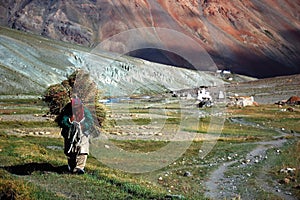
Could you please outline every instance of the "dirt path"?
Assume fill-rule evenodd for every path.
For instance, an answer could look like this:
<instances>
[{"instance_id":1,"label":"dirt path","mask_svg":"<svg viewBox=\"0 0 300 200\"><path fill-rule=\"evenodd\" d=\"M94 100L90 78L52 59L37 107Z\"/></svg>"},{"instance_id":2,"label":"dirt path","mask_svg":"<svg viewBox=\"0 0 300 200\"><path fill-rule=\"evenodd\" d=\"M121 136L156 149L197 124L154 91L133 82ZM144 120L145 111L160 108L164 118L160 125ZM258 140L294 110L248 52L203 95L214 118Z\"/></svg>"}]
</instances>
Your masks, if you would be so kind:
<instances>
[{"instance_id":1,"label":"dirt path","mask_svg":"<svg viewBox=\"0 0 300 200\"><path fill-rule=\"evenodd\" d=\"M226 183L226 186L228 182L230 184L231 182L227 180L225 180L224 173L227 169L228 167L237 162L238 161L230 161L232 162L227 162L218 167L218 169L216 170L211 174L209 179L205 184L208 191L205 193L205 197L206 196L213 199L220 199L229 195L230 194L224 193L224 190L221 188L219 187L224 187Z\"/></svg>"},{"instance_id":2,"label":"dirt path","mask_svg":"<svg viewBox=\"0 0 300 200\"><path fill-rule=\"evenodd\" d=\"M238 187L243 183L247 182L247 179L253 175L249 174L235 174L229 177L225 177L225 172L232 166L240 160L233 160L235 161L226 162L221 165L214 171L213 171L208 180L205 184L207 190L205 194L208 198L215 199L237 198L248 199L253 199L251 192L246 193L242 198L237 191ZM236 167L240 168L245 167L250 168L263 160L267 160L266 151L272 148L276 148L278 149L284 145L287 140L282 137L287 134L279 130L274 130L281 134L279 137L277 136L272 139L274 140L263 142L255 142L252 144L257 144L258 146L246 155L245 160ZM259 175L255 178L258 185L264 190L270 192L279 197L285 199L297 199L294 197L292 197L288 191L284 192L278 192L281 191L277 189L268 185L267 176L264 172L268 171L271 166L265 165L263 169ZM253 124L242 119L236 118L230 121L237 123L245 125L257 126L253 123ZM267 129L266 127L260 126L263 129Z\"/></svg>"}]
</instances>

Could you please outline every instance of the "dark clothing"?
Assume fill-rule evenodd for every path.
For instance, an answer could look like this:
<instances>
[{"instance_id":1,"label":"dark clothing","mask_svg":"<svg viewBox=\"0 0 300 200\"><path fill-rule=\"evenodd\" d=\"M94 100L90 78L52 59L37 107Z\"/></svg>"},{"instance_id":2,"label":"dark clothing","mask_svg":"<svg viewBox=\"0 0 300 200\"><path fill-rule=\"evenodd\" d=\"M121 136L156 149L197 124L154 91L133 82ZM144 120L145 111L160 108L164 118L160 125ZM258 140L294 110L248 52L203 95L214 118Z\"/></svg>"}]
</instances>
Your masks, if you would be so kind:
<instances>
[{"instance_id":1,"label":"dark clothing","mask_svg":"<svg viewBox=\"0 0 300 200\"><path fill-rule=\"evenodd\" d=\"M81 106L78 110L78 107L72 107L72 103L68 103L62 111L60 116L57 119L58 125L62 128L61 133L64 139L64 152L67 157L68 155L68 164L71 171L78 169L83 170L85 166L86 160L89 153L89 139L90 131L93 125L93 119L92 115L88 109ZM75 121L79 119L81 121Z\"/></svg>"}]
</instances>

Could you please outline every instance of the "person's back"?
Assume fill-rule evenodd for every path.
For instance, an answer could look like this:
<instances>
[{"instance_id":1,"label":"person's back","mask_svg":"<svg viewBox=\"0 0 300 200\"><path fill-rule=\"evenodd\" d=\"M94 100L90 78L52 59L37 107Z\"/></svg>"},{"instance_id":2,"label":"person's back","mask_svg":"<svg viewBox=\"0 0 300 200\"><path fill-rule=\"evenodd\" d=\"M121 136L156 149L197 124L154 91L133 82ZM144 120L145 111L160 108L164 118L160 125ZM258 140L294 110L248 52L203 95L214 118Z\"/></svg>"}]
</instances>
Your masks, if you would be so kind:
<instances>
[{"instance_id":1,"label":"person's back","mask_svg":"<svg viewBox=\"0 0 300 200\"><path fill-rule=\"evenodd\" d=\"M91 114L89 110L83 106L82 101L78 98L72 98L71 102L66 105L61 114L58 121L59 124L62 129L61 133L64 138L64 152L68 158L68 162L69 170L75 173L82 174L84 173L84 169L89 151L89 140L90 130L93 125L93 119Z\"/></svg>"}]
</instances>

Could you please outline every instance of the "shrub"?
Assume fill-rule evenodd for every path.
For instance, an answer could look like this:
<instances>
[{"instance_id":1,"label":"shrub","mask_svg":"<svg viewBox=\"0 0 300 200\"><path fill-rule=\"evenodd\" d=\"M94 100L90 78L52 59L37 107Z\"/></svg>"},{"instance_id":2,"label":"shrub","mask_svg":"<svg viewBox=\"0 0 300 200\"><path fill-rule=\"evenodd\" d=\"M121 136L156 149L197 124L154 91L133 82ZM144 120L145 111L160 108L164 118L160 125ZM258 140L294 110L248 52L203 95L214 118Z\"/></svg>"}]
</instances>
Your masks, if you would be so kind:
<instances>
[{"instance_id":1,"label":"shrub","mask_svg":"<svg viewBox=\"0 0 300 200\"><path fill-rule=\"evenodd\" d=\"M0 199L4 199L19 200L30 200L30 192L29 194L30 188L21 181L15 180L17 181L10 180L0 179Z\"/></svg>"}]
</instances>

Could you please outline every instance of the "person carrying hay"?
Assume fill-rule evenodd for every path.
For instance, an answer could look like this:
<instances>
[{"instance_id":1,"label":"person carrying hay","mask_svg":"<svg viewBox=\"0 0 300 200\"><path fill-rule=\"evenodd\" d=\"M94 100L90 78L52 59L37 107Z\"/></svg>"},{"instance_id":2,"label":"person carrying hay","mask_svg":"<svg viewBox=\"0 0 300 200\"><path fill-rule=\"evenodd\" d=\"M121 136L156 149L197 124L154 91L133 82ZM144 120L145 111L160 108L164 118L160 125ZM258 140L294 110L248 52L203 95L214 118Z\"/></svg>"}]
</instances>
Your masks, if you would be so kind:
<instances>
[{"instance_id":1,"label":"person carrying hay","mask_svg":"<svg viewBox=\"0 0 300 200\"><path fill-rule=\"evenodd\" d=\"M83 104L80 98L74 96L68 104L62 109L60 120L58 121L59 125L62 129L61 134L64 139L64 152L68 159L68 168L70 172L78 174L84 174L85 172L84 170L89 152L89 141L90 131L93 125L93 118L91 113Z\"/></svg>"}]
</instances>

